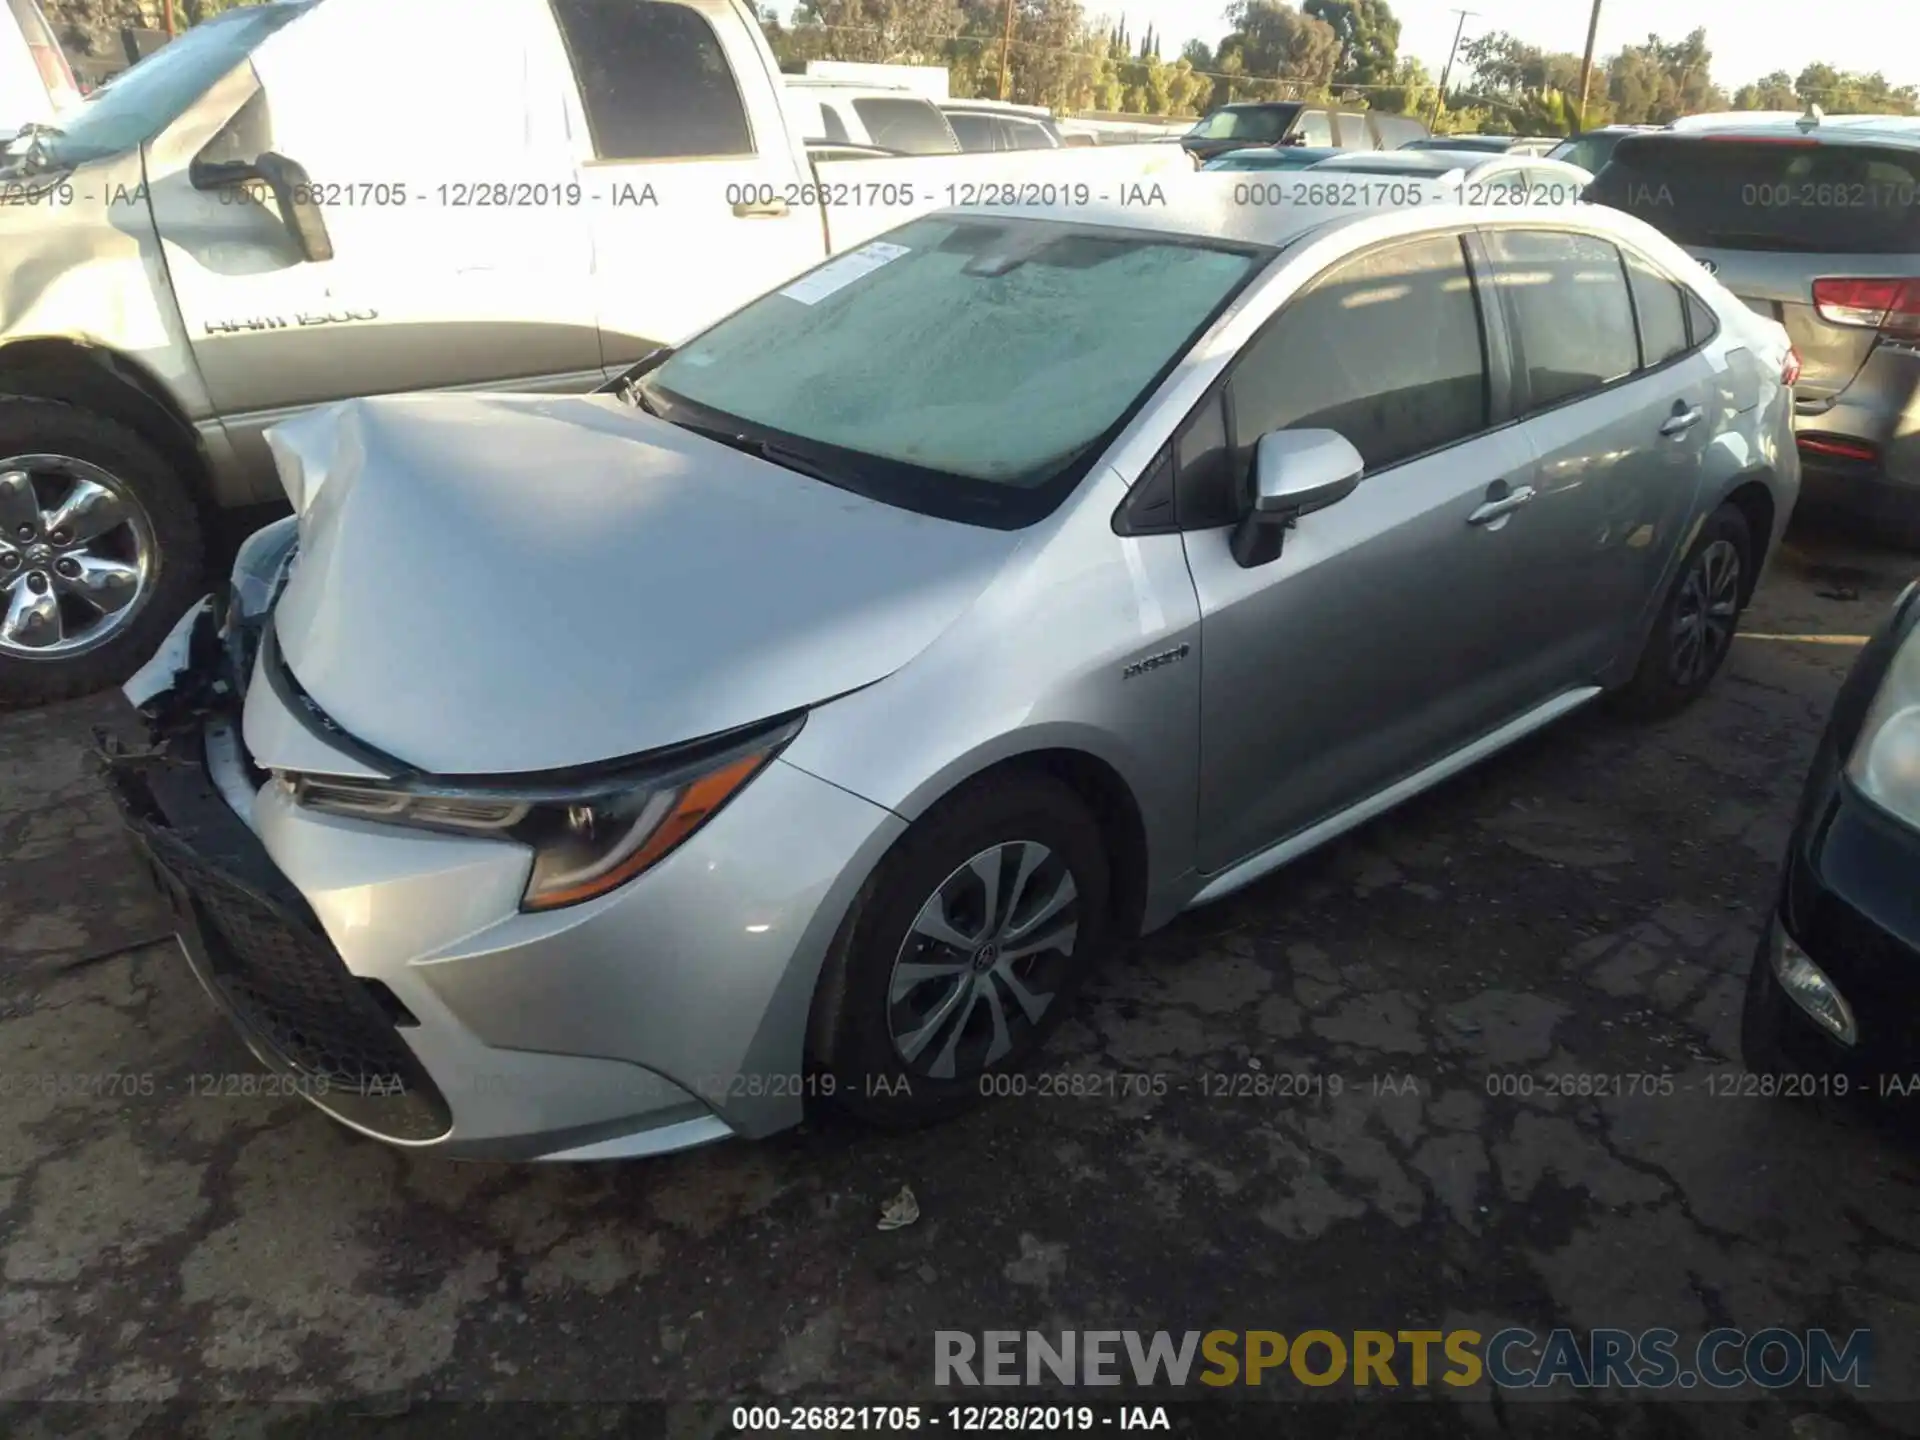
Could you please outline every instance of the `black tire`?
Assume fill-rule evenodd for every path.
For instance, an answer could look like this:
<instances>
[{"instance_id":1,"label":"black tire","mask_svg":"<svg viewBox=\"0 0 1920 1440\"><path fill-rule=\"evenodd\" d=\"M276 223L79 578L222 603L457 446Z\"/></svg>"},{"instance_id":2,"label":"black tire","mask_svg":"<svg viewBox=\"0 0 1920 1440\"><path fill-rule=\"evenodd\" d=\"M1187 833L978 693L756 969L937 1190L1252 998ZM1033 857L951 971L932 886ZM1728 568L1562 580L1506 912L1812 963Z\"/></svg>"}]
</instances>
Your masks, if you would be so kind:
<instances>
[{"instance_id":1,"label":"black tire","mask_svg":"<svg viewBox=\"0 0 1920 1440\"><path fill-rule=\"evenodd\" d=\"M826 961L815 1000L809 1036L810 1061L830 1081L833 1106L867 1123L889 1128L907 1128L950 1118L994 1091L994 1077L1020 1071L1070 1009L1074 995L1103 952L1111 932L1109 864L1099 827L1073 791L1045 774L1020 772L993 777L962 790L922 817L891 849L856 899ZM1050 853L1001 911L1017 936L1019 914L1031 915L1055 891L1058 874L1070 875L1075 896L1070 954L1053 951L1008 962L1029 995L1052 995L1036 1023L1027 1019L996 966L971 977L981 996L954 1000L955 1016L910 1063L896 1044L895 1032L915 996L931 1003L946 994L944 977L919 982L897 1004L893 995L895 969L917 918L944 890L955 907L985 899L968 893L978 883L960 873L975 856L1023 841ZM989 1064L977 1065L993 1047L994 1008L988 989L1006 1020L1010 1047ZM930 1073L954 1024L963 1032L955 1043L951 1079ZM915 954L945 967L962 952L921 938ZM1024 855L1015 850L1005 862L1000 889L1009 889ZM993 964L984 947L974 952L975 967Z\"/></svg>"},{"instance_id":2,"label":"black tire","mask_svg":"<svg viewBox=\"0 0 1920 1440\"><path fill-rule=\"evenodd\" d=\"M0 710L23 708L86 695L123 682L152 656L167 632L199 592L203 569L202 519L189 489L162 451L133 429L75 406L40 399L0 398L0 458L38 454L65 456L94 466L118 479L143 514L153 545L148 589L120 628L96 647L69 657L37 659L0 651Z\"/></svg>"},{"instance_id":3,"label":"black tire","mask_svg":"<svg viewBox=\"0 0 1920 1440\"><path fill-rule=\"evenodd\" d=\"M1752 584L1755 547L1747 522L1737 506L1725 504L1708 517L1682 563L1649 634L1633 677L1614 695L1616 707L1635 718L1657 719L1674 714L1696 701L1708 689L1726 659ZM1700 586L1712 588L1723 573L1709 566L1725 557L1721 546L1732 546L1738 568L1731 578L1732 613L1724 617L1725 637L1716 641L1714 625L1705 625L1696 644L1704 648L1704 663L1696 667L1692 662L1696 652L1678 633L1684 606L1690 615L1700 598Z\"/></svg>"}]
</instances>

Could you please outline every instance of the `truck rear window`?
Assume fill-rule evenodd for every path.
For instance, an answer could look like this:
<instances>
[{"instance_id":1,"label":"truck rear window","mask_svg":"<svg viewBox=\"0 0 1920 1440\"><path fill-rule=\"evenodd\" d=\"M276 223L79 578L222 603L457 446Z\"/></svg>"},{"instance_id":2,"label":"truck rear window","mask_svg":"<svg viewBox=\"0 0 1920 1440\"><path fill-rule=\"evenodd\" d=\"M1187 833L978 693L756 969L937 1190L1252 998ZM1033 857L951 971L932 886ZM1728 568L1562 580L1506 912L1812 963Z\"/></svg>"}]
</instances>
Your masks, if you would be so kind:
<instances>
[{"instance_id":1,"label":"truck rear window","mask_svg":"<svg viewBox=\"0 0 1920 1440\"><path fill-rule=\"evenodd\" d=\"M1679 243L1702 247L1827 254L1887 254L1920 252L1920 149L1776 139L1633 137L1621 141L1587 193L1591 201L1621 209L1651 224Z\"/></svg>"}]
</instances>

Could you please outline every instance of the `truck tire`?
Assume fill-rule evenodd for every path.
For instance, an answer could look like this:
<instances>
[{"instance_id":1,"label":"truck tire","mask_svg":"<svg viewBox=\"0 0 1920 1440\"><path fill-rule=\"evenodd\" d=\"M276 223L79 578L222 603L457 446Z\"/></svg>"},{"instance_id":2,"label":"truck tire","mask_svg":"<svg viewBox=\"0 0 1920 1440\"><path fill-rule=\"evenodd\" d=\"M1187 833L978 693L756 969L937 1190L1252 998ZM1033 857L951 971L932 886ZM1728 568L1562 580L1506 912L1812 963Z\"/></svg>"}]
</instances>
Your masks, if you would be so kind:
<instances>
[{"instance_id":1,"label":"truck tire","mask_svg":"<svg viewBox=\"0 0 1920 1440\"><path fill-rule=\"evenodd\" d=\"M146 662L199 590L204 557L199 509L174 466L154 444L127 426L75 406L39 399L0 397L0 709L18 709L89 694L122 682Z\"/></svg>"}]
</instances>

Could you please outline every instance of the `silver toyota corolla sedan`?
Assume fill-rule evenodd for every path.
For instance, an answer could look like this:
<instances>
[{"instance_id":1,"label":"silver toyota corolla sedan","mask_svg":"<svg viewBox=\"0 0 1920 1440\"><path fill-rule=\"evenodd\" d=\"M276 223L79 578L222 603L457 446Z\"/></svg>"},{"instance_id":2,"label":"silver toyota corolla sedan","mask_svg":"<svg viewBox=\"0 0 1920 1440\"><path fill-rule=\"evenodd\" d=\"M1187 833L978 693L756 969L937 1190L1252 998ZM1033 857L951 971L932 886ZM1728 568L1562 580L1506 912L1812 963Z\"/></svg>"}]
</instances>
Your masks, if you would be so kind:
<instances>
[{"instance_id":1,"label":"silver toyota corolla sedan","mask_svg":"<svg viewBox=\"0 0 1920 1440\"><path fill-rule=\"evenodd\" d=\"M438 394L361 400L285 424L272 439L295 514L247 542L226 595L202 603L128 687L146 734L101 734L107 771L137 844L174 906L190 966L264 1061L342 1122L392 1142L476 1158L627 1157L782 1129L825 1100L884 1125L957 1111L1031 1058L1095 962L1611 690L1641 713L1672 711L1709 684L1797 496L1787 341L1648 225L1599 208L1332 212L1235 207L1231 177L1193 176L1158 204L946 212L915 220L763 297L594 397Z\"/></svg>"}]
</instances>

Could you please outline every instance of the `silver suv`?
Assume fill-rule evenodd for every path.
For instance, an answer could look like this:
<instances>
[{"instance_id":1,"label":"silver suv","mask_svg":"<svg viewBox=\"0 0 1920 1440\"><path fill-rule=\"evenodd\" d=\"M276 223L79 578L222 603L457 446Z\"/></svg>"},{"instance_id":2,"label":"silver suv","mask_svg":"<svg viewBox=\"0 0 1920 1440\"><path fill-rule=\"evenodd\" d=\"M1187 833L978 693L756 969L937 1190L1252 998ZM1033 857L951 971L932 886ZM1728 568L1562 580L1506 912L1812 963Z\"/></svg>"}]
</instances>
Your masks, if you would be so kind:
<instances>
[{"instance_id":1,"label":"silver suv","mask_svg":"<svg viewBox=\"0 0 1920 1440\"><path fill-rule=\"evenodd\" d=\"M1835 122L1810 114L1798 122L1625 136L1589 191L1589 199L1635 214L1681 244L1754 311L1785 324L1803 360L1794 409L1808 506L1838 510L1870 522L1890 540L1920 548L1920 126L1893 117Z\"/></svg>"}]
</instances>

